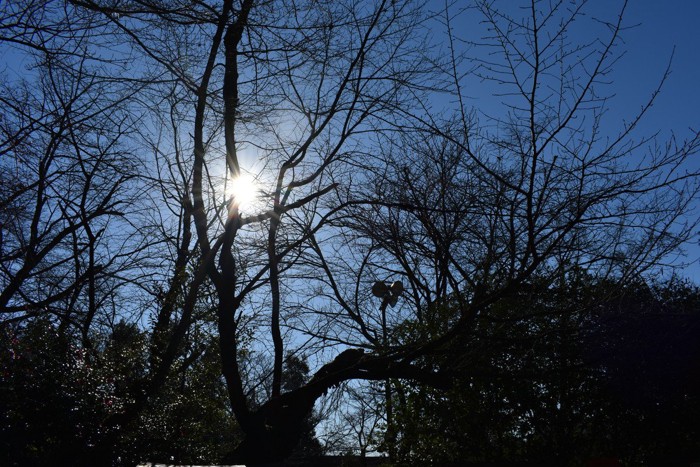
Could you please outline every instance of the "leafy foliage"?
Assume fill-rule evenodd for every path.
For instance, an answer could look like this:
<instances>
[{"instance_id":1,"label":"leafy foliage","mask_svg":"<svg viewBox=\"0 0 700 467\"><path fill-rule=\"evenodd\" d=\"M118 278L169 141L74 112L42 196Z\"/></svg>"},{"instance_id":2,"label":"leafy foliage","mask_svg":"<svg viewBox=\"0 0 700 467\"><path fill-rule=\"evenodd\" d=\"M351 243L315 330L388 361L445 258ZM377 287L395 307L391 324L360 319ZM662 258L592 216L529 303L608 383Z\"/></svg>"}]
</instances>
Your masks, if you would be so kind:
<instances>
[{"instance_id":1,"label":"leafy foliage","mask_svg":"<svg viewBox=\"0 0 700 467\"><path fill-rule=\"evenodd\" d=\"M637 466L691 460L700 454L700 429L696 422L700 416L700 344L695 337L700 325L700 291L694 286L674 282L657 285L636 283L613 295L614 287L580 272L553 285L535 284L494 305L488 316L480 316L471 333L444 347L439 357L424 360L424 365L453 373L456 382L448 392L412 383L394 384L395 425L399 427L396 450L400 463L487 461L526 461L555 465L579 465L593 457L617 457ZM448 305L441 306L432 325L448 320L456 311ZM432 332L411 322L410 332Z\"/></svg>"},{"instance_id":2,"label":"leafy foliage","mask_svg":"<svg viewBox=\"0 0 700 467\"><path fill-rule=\"evenodd\" d=\"M172 375L167 385L148 405L135 423L113 426L107 422L130 408L136 392L141 390L147 367L147 341L145 333L136 326L120 322L110 331L94 340L100 343L91 351L80 347L70 335L62 334L49 320L39 319L5 331L2 336L2 346L0 390L3 396L0 407L3 465L36 465L89 463L97 446L106 439L114 439L115 461L128 466L143 460L190 463L200 462L220 457L234 445L237 430L230 417L223 384L220 377L220 363L216 349L206 348L198 358Z\"/></svg>"}]
</instances>

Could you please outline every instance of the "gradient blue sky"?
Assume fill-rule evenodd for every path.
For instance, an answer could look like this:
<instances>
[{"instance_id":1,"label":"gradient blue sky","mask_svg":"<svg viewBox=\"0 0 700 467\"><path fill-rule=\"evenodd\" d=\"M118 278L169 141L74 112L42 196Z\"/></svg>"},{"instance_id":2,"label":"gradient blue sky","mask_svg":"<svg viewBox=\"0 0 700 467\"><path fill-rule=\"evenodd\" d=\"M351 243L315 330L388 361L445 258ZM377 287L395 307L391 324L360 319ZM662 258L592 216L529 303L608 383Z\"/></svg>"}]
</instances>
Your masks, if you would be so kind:
<instances>
[{"instance_id":1,"label":"gradient blue sky","mask_svg":"<svg viewBox=\"0 0 700 467\"><path fill-rule=\"evenodd\" d=\"M662 135L669 136L672 130L679 138L687 137L693 130L700 131L700 0L630 0L626 12L626 25L637 25L623 33L627 52L616 68L614 88L620 105L628 105L631 111L637 110L643 99L647 97L656 85L675 49L669 77L649 114L643 123L643 130L650 133L660 129ZM687 261L692 263L684 270L684 275L700 284L700 249L697 235L687 249ZM620 1L592 0L592 6L600 9L611 8ZM700 168L700 153L693 160L693 168ZM700 206L698 206L694 215L700 215Z\"/></svg>"},{"instance_id":2,"label":"gradient blue sky","mask_svg":"<svg viewBox=\"0 0 700 467\"><path fill-rule=\"evenodd\" d=\"M679 138L687 138L694 131L700 131L700 0L629 0L625 14L627 26L631 28L623 32L626 53L615 68L613 89L617 97L611 102L622 107L619 112L623 115L631 115L656 87L672 55L671 73L649 114L644 119L640 129L648 134L659 131L662 137L669 137L672 131ZM696 234L691 243L686 246L687 257L680 260L689 264L681 273L700 285L700 235ZM591 0L591 6L598 11L615 10L622 0ZM693 157L692 168L700 170L700 154ZM693 215L700 216L700 199Z\"/></svg>"},{"instance_id":3,"label":"gradient blue sky","mask_svg":"<svg viewBox=\"0 0 700 467\"><path fill-rule=\"evenodd\" d=\"M673 55L670 74L653 106L635 132L637 136L659 133L663 141L673 133L681 140L693 134L693 129L700 132L700 0L629 0L625 11L623 24L626 28L622 34L623 42L617 51L625 51L624 55L616 64L612 74L608 76L612 84L604 88L604 94L613 93L614 97L608 101L609 110L606 120L611 125L621 124L623 120L632 118L648 100L657 87ZM625 0L590 0L584 10L592 16L611 21L615 20ZM687 257L678 261L692 263L682 273L700 285L700 235L696 234L691 244L687 245ZM475 40L484 33L476 31L474 20L478 22L479 17L466 15L453 25L457 35ZM467 102L477 108L488 108L490 96L480 94L478 83L466 91L469 98ZM530 5L528 0L496 0L494 6L515 15L518 7ZM602 31L577 26L576 34L586 35L584 42ZM692 159L689 169L700 170L700 153ZM462 6L467 5L467 1L458 0L453 5L456 11ZM444 8L444 0L433 0L436 9ZM693 216L700 216L700 199L698 205Z\"/></svg>"},{"instance_id":4,"label":"gradient blue sky","mask_svg":"<svg viewBox=\"0 0 700 467\"><path fill-rule=\"evenodd\" d=\"M627 12L627 24L637 26L624 32L623 37L627 46L627 53L617 68L617 93L622 100L632 102L637 98L648 95L662 73L675 46L675 52L672 64L672 73L656 103L646 123L664 130L674 130L685 133L690 126L700 131L700 0L630 0ZM605 0L594 0L593 3L604 8L616 2Z\"/></svg>"}]
</instances>

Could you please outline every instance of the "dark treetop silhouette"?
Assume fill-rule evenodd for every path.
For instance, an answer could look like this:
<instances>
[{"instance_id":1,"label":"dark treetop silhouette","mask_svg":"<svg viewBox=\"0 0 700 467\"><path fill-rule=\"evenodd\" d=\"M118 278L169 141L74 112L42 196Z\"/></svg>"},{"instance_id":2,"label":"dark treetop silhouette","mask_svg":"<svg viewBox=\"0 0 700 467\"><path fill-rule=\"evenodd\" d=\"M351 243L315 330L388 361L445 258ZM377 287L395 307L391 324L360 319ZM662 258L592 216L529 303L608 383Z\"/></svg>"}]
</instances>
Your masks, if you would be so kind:
<instances>
[{"instance_id":1,"label":"dark treetop silhouette","mask_svg":"<svg viewBox=\"0 0 700 467\"><path fill-rule=\"evenodd\" d=\"M48 312L67 331L78 330L89 348L91 331L114 322L118 315L142 324L149 335L148 367L123 409L108 416L89 456L117 458L116 441L175 377L204 354L193 332L213 317L229 407L242 433L242 440L224 461L248 463L279 461L290 455L317 400L348 380L410 379L446 389L453 375L423 364L422 359L472 331L478 318L533 278L550 281L575 267L622 283L654 265L688 239L694 225L683 217L697 192L697 174L685 171L683 163L697 149L698 139L657 144L654 137L635 136L636 125L651 103L619 127L605 126L605 78L615 61L624 10L597 24L599 35L588 40L568 35L575 19L584 20L585 2L527 2L527 9L499 12L491 1L472 3L486 25L481 53L470 59L452 29L462 6L386 0L316 0L26 1L4 5L2 41L32 53L38 67L22 79L44 83L42 88L1 94L9 116L3 120L2 148L29 177L3 186L3 318L14 323ZM465 106L463 87L467 77L477 77L502 98L502 113L482 116ZM399 339L403 324L431 322L436 305L450 301L458 311L441 332ZM226 188L251 170L260 184L259 203L244 209ZM284 390L283 377L292 355L309 355L314 374L300 386ZM430 108L437 91L450 96L452 108L437 112ZM371 286L385 280L391 294ZM17 208L20 198L30 200L30 209Z\"/></svg>"}]
</instances>

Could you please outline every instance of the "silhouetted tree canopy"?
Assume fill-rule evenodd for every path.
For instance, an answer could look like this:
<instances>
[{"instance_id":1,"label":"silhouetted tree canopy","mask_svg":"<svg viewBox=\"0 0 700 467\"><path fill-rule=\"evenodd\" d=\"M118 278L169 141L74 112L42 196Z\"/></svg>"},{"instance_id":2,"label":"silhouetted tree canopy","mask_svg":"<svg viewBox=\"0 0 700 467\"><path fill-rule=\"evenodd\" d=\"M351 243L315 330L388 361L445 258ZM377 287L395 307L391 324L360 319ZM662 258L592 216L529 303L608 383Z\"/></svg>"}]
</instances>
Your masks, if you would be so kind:
<instances>
[{"instance_id":1,"label":"silhouetted tree canopy","mask_svg":"<svg viewBox=\"0 0 700 467\"><path fill-rule=\"evenodd\" d=\"M685 465L700 455L700 376L700 344L695 336L700 326L700 292L696 286L675 281L656 284L637 282L623 288L580 272L554 284L534 283L500 302L491 313L480 318L472 333L461 336L424 362L454 375L454 386L442 392L428 386L396 382L393 394L399 458L400 463L530 462L534 465L584 465L587 460L598 458L619 458L627 465ZM438 307L439 322L447 321L457 312L449 303ZM407 332L422 332L423 325L407 322Z\"/></svg>"},{"instance_id":2,"label":"silhouetted tree canopy","mask_svg":"<svg viewBox=\"0 0 700 467\"><path fill-rule=\"evenodd\" d=\"M407 0L18 0L0 3L0 53L8 59L0 86L0 307L3 461L10 463L132 464L135 460L265 464L334 449L367 452L385 448L391 462L505 458L572 459L590 427L614 417L625 424L594 448L625 447L636 428L654 434L663 421L685 427L695 379L666 381L692 371L695 348L679 328L694 328L692 303L694 290L648 282L696 234L698 222L692 210L700 188L697 168L688 163L698 153L700 135L692 130L673 138L639 131L671 69L660 70L659 86L621 121L608 113L615 89L609 80L622 52L626 0L596 17L585 1L445 2ZM695 435L689 431L686 439L654 438L664 445L644 452L649 460L671 445L688 454ZM484 95L484 109L467 96Z\"/></svg>"}]
</instances>

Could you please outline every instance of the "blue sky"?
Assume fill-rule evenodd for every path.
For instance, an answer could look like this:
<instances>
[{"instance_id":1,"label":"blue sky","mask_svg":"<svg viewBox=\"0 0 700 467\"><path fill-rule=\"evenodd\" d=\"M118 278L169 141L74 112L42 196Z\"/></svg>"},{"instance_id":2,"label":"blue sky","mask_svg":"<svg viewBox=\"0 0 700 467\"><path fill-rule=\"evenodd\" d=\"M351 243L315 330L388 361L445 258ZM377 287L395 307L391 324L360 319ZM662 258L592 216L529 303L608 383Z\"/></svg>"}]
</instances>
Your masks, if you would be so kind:
<instances>
[{"instance_id":1,"label":"blue sky","mask_svg":"<svg viewBox=\"0 0 700 467\"><path fill-rule=\"evenodd\" d=\"M638 25L623 34L627 52L617 67L614 88L617 95L616 101L631 107L630 111L637 110L641 102L653 90L662 74L675 47L670 76L657 99L651 112L643 123L643 130L650 133L659 130L667 137L672 130L678 137L687 137L693 129L700 132L700 1L690 0L630 0L626 16L626 25ZM687 247L688 261L694 263L684 270L686 276L700 284L700 250L697 234L693 243ZM592 0L595 8L609 8L612 3L606 0ZM694 168L700 167L700 153L695 158Z\"/></svg>"},{"instance_id":2,"label":"blue sky","mask_svg":"<svg viewBox=\"0 0 700 467\"><path fill-rule=\"evenodd\" d=\"M659 130L666 137L673 131L682 138L690 134L690 128L700 130L700 0L629 0L625 23L629 28L623 34L626 54L616 66L611 89L617 96L612 102L613 112L623 117L633 115L647 99L658 83L675 48L671 74L651 111L642 123L642 131L648 134ZM611 18L622 4L622 0L589 0L589 10L594 14ZM697 236L694 247L688 249L688 259L696 264L686 271L696 282L700 283L700 250ZM0 61L4 61L5 72L26 73L25 64L14 56L0 55ZM506 8L523 2L512 0L496 0L496 6ZM479 106L479 95L470 91L473 105ZM432 0L437 8L444 4L444 0ZM457 5L466 4L468 0L458 0ZM700 167L700 155L698 155L695 167ZM470 28L473 24L463 24L462 28Z\"/></svg>"},{"instance_id":3,"label":"blue sky","mask_svg":"<svg viewBox=\"0 0 700 467\"><path fill-rule=\"evenodd\" d=\"M672 64L672 73L656 103L646 123L650 128L657 127L663 130L675 130L683 134L690 126L700 131L700 1L690 0L631 0L627 12L627 24L637 26L625 32L623 37L627 46L627 53L618 66L615 88L621 101L630 103L649 94L665 68L675 45L675 52ZM608 5L613 3L606 0L594 0L593 4Z\"/></svg>"},{"instance_id":4,"label":"blue sky","mask_svg":"<svg viewBox=\"0 0 700 467\"><path fill-rule=\"evenodd\" d=\"M688 127L700 128L700 34L700 0L629 0L625 13L623 25L627 27L622 33L623 42L617 50L626 53L616 65L611 79L613 83L606 91L614 92L615 98L612 103L621 107L610 110L630 116L636 112L656 88L673 54L672 72L645 123L648 128L676 131L687 134ZM624 0L589 0L584 11L589 15L610 21L615 20ZM483 34L473 23L481 18L476 15L466 15L453 26L458 36L476 39ZM517 15L516 10L529 5L529 0L495 0L495 7ZM579 28L576 33L584 36L583 41L602 31ZM452 7L453 12L469 3L467 0L458 0ZM432 6L436 9L444 8L444 0L433 0ZM472 91L469 97L477 99L473 103L478 106L483 97Z\"/></svg>"},{"instance_id":5,"label":"blue sky","mask_svg":"<svg viewBox=\"0 0 700 467\"><path fill-rule=\"evenodd\" d=\"M637 137L659 132L662 141L674 134L680 139L686 138L693 133L692 129L700 132L700 0L629 0L624 16L622 42L617 50L624 53L609 77L612 84L604 89L606 95L615 94L608 102L609 110L606 120L611 125L621 125L623 120L632 118L648 100L657 87L672 56L671 72L653 106L635 132ZM584 10L592 16L614 21L624 0L590 0ZM686 249L688 256L680 261L693 263L682 273L700 285L700 234L696 236ZM454 26L457 35L475 40L482 34L473 24L480 19L476 16L465 15ZM474 82L467 92L468 102L476 108L488 108L491 96L480 94L478 84ZM517 15L516 9L529 4L528 0L496 0L494 6ZM576 35L581 34L586 41L605 30L590 27L590 22L587 27L576 26ZM694 157L690 168L700 171L700 153ZM456 10L467 4L466 0L459 0L452 5ZM444 8L445 0L433 0L436 9ZM697 206L695 216L700 215L700 199Z\"/></svg>"},{"instance_id":6,"label":"blue sky","mask_svg":"<svg viewBox=\"0 0 700 467\"><path fill-rule=\"evenodd\" d=\"M689 137L693 129L700 132L700 1L690 0L630 0L625 15L625 23L629 28L623 34L625 55L617 65L614 74L612 87L617 97L611 103L621 108L612 110L623 115L633 114L656 87L673 54L671 73L640 129L647 134L659 131L663 137L669 137L672 131L679 138ZM700 285L700 235L696 235L691 244L686 247L687 257L681 260L690 264L681 273ZM621 1L591 0L592 10L603 13L614 10ZM700 153L694 157L693 168L700 168ZM694 214L700 216L700 205Z\"/></svg>"}]
</instances>

